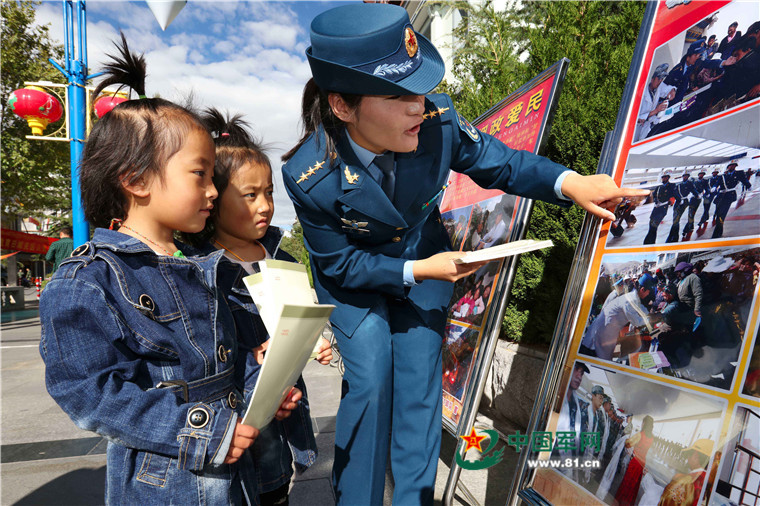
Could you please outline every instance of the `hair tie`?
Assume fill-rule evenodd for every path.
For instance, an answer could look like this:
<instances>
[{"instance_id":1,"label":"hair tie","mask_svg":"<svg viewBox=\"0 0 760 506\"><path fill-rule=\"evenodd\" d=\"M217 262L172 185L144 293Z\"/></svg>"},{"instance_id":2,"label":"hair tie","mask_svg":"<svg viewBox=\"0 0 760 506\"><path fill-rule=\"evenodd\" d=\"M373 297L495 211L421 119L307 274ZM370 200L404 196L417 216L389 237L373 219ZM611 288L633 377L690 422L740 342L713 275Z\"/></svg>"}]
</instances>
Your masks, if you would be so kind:
<instances>
[{"instance_id":1,"label":"hair tie","mask_svg":"<svg viewBox=\"0 0 760 506\"><path fill-rule=\"evenodd\" d=\"M116 227L118 228L122 226L123 220L117 218L113 218L110 223L109 228L109 230L114 230L115 226Z\"/></svg>"},{"instance_id":2,"label":"hair tie","mask_svg":"<svg viewBox=\"0 0 760 506\"><path fill-rule=\"evenodd\" d=\"M228 137L231 135L228 132L224 132L219 135L222 137Z\"/></svg>"}]
</instances>

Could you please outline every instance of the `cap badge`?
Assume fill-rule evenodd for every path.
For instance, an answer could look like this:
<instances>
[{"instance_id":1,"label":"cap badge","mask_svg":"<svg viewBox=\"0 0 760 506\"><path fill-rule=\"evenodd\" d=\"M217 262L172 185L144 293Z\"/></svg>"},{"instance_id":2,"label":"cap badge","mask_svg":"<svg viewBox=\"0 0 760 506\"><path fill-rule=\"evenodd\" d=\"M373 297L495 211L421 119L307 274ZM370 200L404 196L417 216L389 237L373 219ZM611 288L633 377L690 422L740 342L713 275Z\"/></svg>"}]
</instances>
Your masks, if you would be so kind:
<instances>
[{"instance_id":1,"label":"cap badge","mask_svg":"<svg viewBox=\"0 0 760 506\"><path fill-rule=\"evenodd\" d=\"M415 33L409 26L405 28L404 38L406 50L409 57L414 57L418 50L418 44Z\"/></svg>"}]
</instances>

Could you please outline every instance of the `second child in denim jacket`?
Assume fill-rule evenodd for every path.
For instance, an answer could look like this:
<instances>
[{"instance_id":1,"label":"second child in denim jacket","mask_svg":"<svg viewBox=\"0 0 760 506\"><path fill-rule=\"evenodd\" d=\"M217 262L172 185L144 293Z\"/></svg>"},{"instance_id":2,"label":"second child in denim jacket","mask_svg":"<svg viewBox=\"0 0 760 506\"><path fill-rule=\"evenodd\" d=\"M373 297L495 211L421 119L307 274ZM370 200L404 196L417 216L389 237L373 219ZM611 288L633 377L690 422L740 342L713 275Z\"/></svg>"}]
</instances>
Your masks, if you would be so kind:
<instances>
[{"instance_id":1,"label":"second child in denim jacket","mask_svg":"<svg viewBox=\"0 0 760 506\"><path fill-rule=\"evenodd\" d=\"M256 469L248 449L259 431L240 422L260 369L250 349L254 329L246 327L246 318L235 317L224 295L234 280L219 267L222 253L187 259L173 240L174 231L195 232L202 230L217 193L212 182L215 146L200 119L188 110L165 100L144 98L145 67L143 57L130 54L122 36L121 58L116 58L96 92L113 82L126 83L143 98L122 103L98 121L89 137L80 166L82 201L87 221L99 228L120 223L119 231L97 228L91 241L77 248L62 264L42 294L40 305L42 329L40 351L46 366L46 383L49 393L80 428L94 431L108 439L106 498L107 504L259 504ZM284 418L295 407L301 392L294 391L281 407L277 417Z\"/></svg>"},{"instance_id":2,"label":"second child in denim jacket","mask_svg":"<svg viewBox=\"0 0 760 506\"><path fill-rule=\"evenodd\" d=\"M224 252L224 260L219 268L232 271L235 281L229 294L229 302L244 315L254 315L252 324L260 329L257 335L258 346L253 350L261 361L268 342L268 335L254 303L243 281L244 277L258 271L258 261L273 259L296 262L291 256L279 248L283 232L270 224L274 211L271 165L261 146L248 132L246 123L238 116L228 118L212 107L201 117L214 138L216 153L214 183L220 193L216 205L204 231L187 238L206 253L210 251ZM303 393L303 398L291 417L283 421L274 420L263 429L251 449L257 466L262 505L288 505L288 492L293 473L293 463L299 472L305 471L316 460L317 452L303 377L295 384ZM318 360L328 365L331 358L329 343L322 338Z\"/></svg>"}]
</instances>

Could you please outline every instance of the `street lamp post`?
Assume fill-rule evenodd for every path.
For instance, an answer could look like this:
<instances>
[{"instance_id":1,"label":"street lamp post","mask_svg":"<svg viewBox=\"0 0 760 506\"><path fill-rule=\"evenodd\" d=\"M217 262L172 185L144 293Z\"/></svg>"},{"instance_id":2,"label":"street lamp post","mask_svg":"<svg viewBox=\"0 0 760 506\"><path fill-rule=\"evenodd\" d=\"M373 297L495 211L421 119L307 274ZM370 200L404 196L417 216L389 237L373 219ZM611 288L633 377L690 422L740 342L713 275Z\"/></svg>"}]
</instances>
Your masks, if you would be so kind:
<instances>
[{"instance_id":1,"label":"street lamp post","mask_svg":"<svg viewBox=\"0 0 760 506\"><path fill-rule=\"evenodd\" d=\"M89 227L86 221L81 203L81 196L79 184L78 166L83 151L86 134L87 95L86 86L87 81L91 76L87 76L86 9L84 0L63 0L64 38L64 68L52 59L48 60L68 79L68 117L70 132L70 145L72 218L75 247L89 240Z\"/></svg>"}]
</instances>

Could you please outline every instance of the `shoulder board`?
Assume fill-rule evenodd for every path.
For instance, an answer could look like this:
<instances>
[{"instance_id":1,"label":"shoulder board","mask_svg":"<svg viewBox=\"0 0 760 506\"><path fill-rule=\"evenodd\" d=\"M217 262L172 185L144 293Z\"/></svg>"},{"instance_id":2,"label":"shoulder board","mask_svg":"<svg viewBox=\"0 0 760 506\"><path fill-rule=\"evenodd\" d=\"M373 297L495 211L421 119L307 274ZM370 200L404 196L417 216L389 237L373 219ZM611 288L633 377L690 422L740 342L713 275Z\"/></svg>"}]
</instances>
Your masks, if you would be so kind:
<instances>
[{"instance_id":1,"label":"shoulder board","mask_svg":"<svg viewBox=\"0 0 760 506\"><path fill-rule=\"evenodd\" d=\"M330 173L334 168L338 166L337 159L337 155L335 155L335 159L331 160L320 159L314 160L310 163L299 164L299 166L292 165L288 171L289 176L293 178L299 187L306 193L315 185Z\"/></svg>"},{"instance_id":2,"label":"shoulder board","mask_svg":"<svg viewBox=\"0 0 760 506\"><path fill-rule=\"evenodd\" d=\"M444 94L435 94L426 96L425 105L425 110L423 114L423 121L422 128L435 124L439 124L448 121L452 121L456 116L456 112L453 107L453 104L448 96Z\"/></svg>"}]
</instances>

